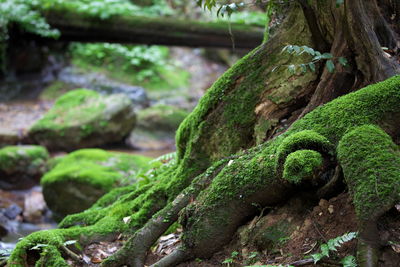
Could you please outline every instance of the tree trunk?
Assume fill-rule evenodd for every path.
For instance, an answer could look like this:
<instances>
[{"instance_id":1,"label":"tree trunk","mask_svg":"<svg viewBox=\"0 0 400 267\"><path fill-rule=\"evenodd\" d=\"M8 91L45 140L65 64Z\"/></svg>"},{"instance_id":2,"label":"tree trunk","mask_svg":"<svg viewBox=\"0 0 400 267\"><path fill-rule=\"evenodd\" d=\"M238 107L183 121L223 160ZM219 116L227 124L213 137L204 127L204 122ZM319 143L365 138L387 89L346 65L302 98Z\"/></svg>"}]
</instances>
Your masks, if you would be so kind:
<instances>
[{"instance_id":1,"label":"tree trunk","mask_svg":"<svg viewBox=\"0 0 400 267\"><path fill-rule=\"evenodd\" d=\"M263 28L247 25L230 24L227 22L208 22L186 21L170 18L144 17L132 15L128 16L113 16L103 19L96 17L74 13L68 10L49 10L44 15L49 24L62 32L59 41L102 42L133 44L163 45L176 46L203 47L216 47L229 48L233 47L247 49L252 49L262 42L263 34Z\"/></svg>"}]
</instances>

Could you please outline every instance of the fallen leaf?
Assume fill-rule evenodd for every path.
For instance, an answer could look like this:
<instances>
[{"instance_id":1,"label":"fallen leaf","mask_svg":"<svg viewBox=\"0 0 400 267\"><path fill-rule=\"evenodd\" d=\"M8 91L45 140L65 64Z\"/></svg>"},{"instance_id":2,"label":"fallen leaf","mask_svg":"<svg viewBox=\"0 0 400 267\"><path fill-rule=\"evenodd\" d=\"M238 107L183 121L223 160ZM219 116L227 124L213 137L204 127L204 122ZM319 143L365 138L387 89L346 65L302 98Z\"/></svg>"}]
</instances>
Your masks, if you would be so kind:
<instances>
[{"instance_id":1,"label":"fallen leaf","mask_svg":"<svg viewBox=\"0 0 400 267\"><path fill-rule=\"evenodd\" d=\"M124 217L123 220L124 223L127 224L131 221L131 216L126 216L128 217Z\"/></svg>"}]
</instances>

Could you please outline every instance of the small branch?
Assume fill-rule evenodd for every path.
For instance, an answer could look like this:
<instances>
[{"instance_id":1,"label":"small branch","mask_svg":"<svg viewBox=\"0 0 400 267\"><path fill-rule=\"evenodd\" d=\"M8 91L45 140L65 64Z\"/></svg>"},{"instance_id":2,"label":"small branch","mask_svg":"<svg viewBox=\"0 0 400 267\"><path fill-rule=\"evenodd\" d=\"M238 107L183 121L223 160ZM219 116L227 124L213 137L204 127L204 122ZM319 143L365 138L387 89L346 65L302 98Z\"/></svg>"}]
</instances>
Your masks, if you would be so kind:
<instances>
[{"instance_id":1,"label":"small branch","mask_svg":"<svg viewBox=\"0 0 400 267\"><path fill-rule=\"evenodd\" d=\"M288 265L297 266L302 266L312 264L314 264L314 260L312 259L302 259L304 260L299 260L291 263ZM342 264L338 263L338 262L326 259L322 259L324 260L320 260L319 263L323 263L336 266L342 266Z\"/></svg>"},{"instance_id":2,"label":"small branch","mask_svg":"<svg viewBox=\"0 0 400 267\"><path fill-rule=\"evenodd\" d=\"M81 256L78 255L69 249L65 246L63 246L65 245L61 246L61 249L71 258L75 261L78 262L82 262L82 260Z\"/></svg>"}]
</instances>

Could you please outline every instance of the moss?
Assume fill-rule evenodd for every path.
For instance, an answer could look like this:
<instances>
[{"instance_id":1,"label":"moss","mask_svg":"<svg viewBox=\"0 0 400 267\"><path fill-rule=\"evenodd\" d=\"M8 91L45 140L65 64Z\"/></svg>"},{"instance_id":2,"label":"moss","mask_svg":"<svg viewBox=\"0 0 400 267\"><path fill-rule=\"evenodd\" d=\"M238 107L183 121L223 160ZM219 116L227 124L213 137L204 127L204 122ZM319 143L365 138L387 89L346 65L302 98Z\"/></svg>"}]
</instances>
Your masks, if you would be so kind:
<instances>
[{"instance_id":1,"label":"moss","mask_svg":"<svg viewBox=\"0 0 400 267\"><path fill-rule=\"evenodd\" d=\"M195 205L192 209L196 210L196 216L190 217L188 224L190 230L185 231L184 238L188 243L199 242L207 237L213 229L211 223L202 221L204 216L208 218L215 216L216 225L224 225L225 221L235 215L222 213L233 203L241 204L241 199L245 200L250 199L257 192L268 192L268 199L274 199L278 200L284 197L280 191L284 186L277 173L289 155L297 150L308 149L317 150L313 152L305 152L311 157L312 161L307 163L313 169L322 162L318 151L334 156L332 154L340 139L347 133L359 125L361 126L368 123L384 123L387 114L400 114L400 76L396 76L383 82L373 85L339 98L313 111L293 124L289 130L270 141L262 144L243 153L239 153L237 158L232 160L214 179L211 185L199 195ZM393 198L382 195L384 199L376 204L375 208L388 202L392 203ZM383 187L390 187L399 183L392 180L386 180ZM363 195L356 187L354 194ZM246 208L246 212L252 208L250 206ZM273 192L269 188L274 188Z\"/></svg>"},{"instance_id":2,"label":"moss","mask_svg":"<svg viewBox=\"0 0 400 267\"><path fill-rule=\"evenodd\" d=\"M287 220L283 220L267 228L257 236L255 242L258 248L262 250L266 250L272 252L273 252L280 248L284 246L287 241L289 240L289 236L292 230L292 226Z\"/></svg>"},{"instance_id":3,"label":"moss","mask_svg":"<svg viewBox=\"0 0 400 267\"><path fill-rule=\"evenodd\" d=\"M109 190L117 180L120 180L124 177L128 177L133 174L128 172L133 170L137 173L146 172L152 167L149 163L152 158L136 155L132 155L121 153L113 153L98 149L82 149L69 154L62 158L52 171L48 173L43 177L42 182L43 186L57 181L60 182L64 180L74 179L82 181L84 183L90 183L97 187L105 190Z\"/></svg>"},{"instance_id":4,"label":"moss","mask_svg":"<svg viewBox=\"0 0 400 267\"><path fill-rule=\"evenodd\" d=\"M356 128L346 134L339 144L338 151L338 156L344 172L345 179L353 198L357 215L361 220L374 220L396 204L400 199L400 154L398 148L393 142L390 136L376 126L372 125L365 125Z\"/></svg>"},{"instance_id":5,"label":"moss","mask_svg":"<svg viewBox=\"0 0 400 267\"><path fill-rule=\"evenodd\" d=\"M44 145L50 149L68 151L85 147L95 147L103 144L107 142L117 142L127 135L133 127L136 120L131 101L122 95L103 96L94 91L83 89L78 89L69 92L57 99L53 107L39 120L29 129L29 134L32 139L39 143Z\"/></svg>"},{"instance_id":6,"label":"moss","mask_svg":"<svg viewBox=\"0 0 400 267\"><path fill-rule=\"evenodd\" d=\"M97 92L86 89L78 89L69 92L58 98L53 107L46 113L44 117L35 123L30 130L32 132L36 132L45 129L53 129L62 133L66 128L76 124L78 122L93 120L105 107L104 103L100 101L100 96ZM93 125L83 125L82 134L85 135ZM79 112L75 109L79 106Z\"/></svg>"},{"instance_id":7,"label":"moss","mask_svg":"<svg viewBox=\"0 0 400 267\"><path fill-rule=\"evenodd\" d=\"M43 187L43 191L46 201L51 209L58 215L63 216L72 212L78 212L90 207L98 198L108 192L113 188L118 186L130 184L137 182L140 175L146 173L149 169L157 166L157 163L149 164L152 159L142 156L125 154L123 153L113 153L98 149L83 149L74 152L62 158L52 170L43 176L41 183ZM63 205L65 201L68 201L68 206Z\"/></svg>"},{"instance_id":8,"label":"moss","mask_svg":"<svg viewBox=\"0 0 400 267\"><path fill-rule=\"evenodd\" d=\"M315 150L333 156L334 152L334 147L330 141L325 137L312 130L305 130L303 131L295 132L285 138L280 145L277 151L277 155L276 159L278 171L282 171L281 169L285 161L289 154L298 150L305 149L305 148ZM306 156L312 156L313 160L317 157L309 154ZM295 154L298 156L305 156L299 154ZM292 156L292 160L294 159Z\"/></svg>"},{"instance_id":9,"label":"moss","mask_svg":"<svg viewBox=\"0 0 400 267\"><path fill-rule=\"evenodd\" d=\"M18 169L23 165L27 168L32 165L39 165L44 163L48 159L49 155L45 147L39 146L35 146L10 146L0 149L0 170L6 173L10 172L23 171Z\"/></svg>"},{"instance_id":10,"label":"moss","mask_svg":"<svg viewBox=\"0 0 400 267\"><path fill-rule=\"evenodd\" d=\"M298 150L288 155L288 156L284 164L283 178L293 183L297 184L307 178L311 178L314 176L315 172L323 163L323 159L320 153L312 150Z\"/></svg>"}]
</instances>

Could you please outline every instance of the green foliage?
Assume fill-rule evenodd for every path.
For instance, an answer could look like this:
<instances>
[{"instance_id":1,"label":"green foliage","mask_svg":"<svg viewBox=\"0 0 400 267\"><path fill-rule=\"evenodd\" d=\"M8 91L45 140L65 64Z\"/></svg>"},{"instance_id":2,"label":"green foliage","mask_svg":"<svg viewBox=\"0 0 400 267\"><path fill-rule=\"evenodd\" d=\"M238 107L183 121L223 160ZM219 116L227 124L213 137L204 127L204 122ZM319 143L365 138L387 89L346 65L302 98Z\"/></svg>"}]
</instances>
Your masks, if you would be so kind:
<instances>
[{"instance_id":1,"label":"green foliage","mask_svg":"<svg viewBox=\"0 0 400 267\"><path fill-rule=\"evenodd\" d=\"M357 233L355 232L351 232L349 233L345 233L344 235L331 239L326 243L321 245L320 248L321 253L316 253L311 255L311 257L314 261L314 265L315 264L325 257L329 257L331 252L334 252L345 243L350 241L357 237ZM349 264L352 262L351 257L346 257L346 260L343 259L343 264ZM343 265L347 267L352 266L350 265Z\"/></svg>"},{"instance_id":2,"label":"green foliage","mask_svg":"<svg viewBox=\"0 0 400 267\"><path fill-rule=\"evenodd\" d=\"M293 74L300 72L305 73L308 69L315 73L317 63L326 60L325 64L327 69L331 73L335 71L335 61L344 67L348 65L347 59L343 57L335 57L330 53L322 53L313 49L313 48L307 46L287 45L282 50L282 52L286 52L290 54L293 54L297 56L304 54L308 54L308 55L312 56L312 61L304 63L295 65L296 64L292 64L288 66L288 71Z\"/></svg>"},{"instance_id":3,"label":"green foliage","mask_svg":"<svg viewBox=\"0 0 400 267\"><path fill-rule=\"evenodd\" d=\"M58 30L52 29L41 14L51 9L54 10L61 9L72 10L77 13L106 19L112 16L119 15L131 15L131 14L147 16L172 15L173 11L164 0L155 0L153 5L146 7L141 7L133 4L128 0L43 0L0 0L0 27L3 31L0 35L0 40L7 40L7 28L10 23L16 23L27 31L41 36L57 38L60 34Z\"/></svg>"},{"instance_id":4,"label":"green foliage","mask_svg":"<svg viewBox=\"0 0 400 267\"><path fill-rule=\"evenodd\" d=\"M168 47L156 46L146 46L142 45L138 46L130 45L111 44L107 43L97 44L87 44L75 43L71 45L70 50L73 58L73 62L80 66L87 64L101 67L111 71L117 70L132 74L139 83L150 79L157 79L159 76L159 69L166 65L169 52Z\"/></svg>"},{"instance_id":5,"label":"green foliage","mask_svg":"<svg viewBox=\"0 0 400 267\"><path fill-rule=\"evenodd\" d=\"M189 81L189 73L179 67L169 59L169 48L162 46L127 45L103 43L101 44L87 44L75 43L70 46L70 51L73 64L86 71L104 72L109 78L132 84L143 86L147 89L156 91L186 87Z\"/></svg>"},{"instance_id":6,"label":"green foliage","mask_svg":"<svg viewBox=\"0 0 400 267\"><path fill-rule=\"evenodd\" d=\"M268 18L268 16L263 12L258 12L243 10L244 11L232 13L228 16L218 16L219 20L227 20L232 23L237 24L244 24L258 26L263 27L267 24Z\"/></svg>"},{"instance_id":7,"label":"green foliage","mask_svg":"<svg viewBox=\"0 0 400 267\"><path fill-rule=\"evenodd\" d=\"M128 0L67 0L69 1L61 0L38 0L41 4L40 10L45 11L51 9L61 9L74 10L74 12L90 16L99 17L102 19L106 19L118 15L131 15L131 14L147 16L172 15L173 11L168 6L165 1L158 0L153 2L153 5L143 7L132 4L132 2Z\"/></svg>"},{"instance_id":8,"label":"green foliage","mask_svg":"<svg viewBox=\"0 0 400 267\"><path fill-rule=\"evenodd\" d=\"M349 255L345 257L339 262L344 266L342 267L356 267L358 266L356 260L355 256Z\"/></svg>"},{"instance_id":9,"label":"green foliage","mask_svg":"<svg viewBox=\"0 0 400 267\"><path fill-rule=\"evenodd\" d=\"M59 32L55 29L51 29L50 25L48 24L37 9L41 4L42 1L38 0L0 0L0 28L4 31L0 33L0 41L5 41L8 37L8 33L7 29L10 23L15 23L21 26L25 30L42 36L55 38L59 36Z\"/></svg>"},{"instance_id":10,"label":"green foliage","mask_svg":"<svg viewBox=\"0 0 400 267\"><path fill-rule=\"evenodd\" d=\"M227 264L228 267L235 262L235 261L238 257L239 256L239 252L235 251L234 250L231 254L231 256L225 259L222 263L223 264Z\"/></svg>"}]
</instances>

